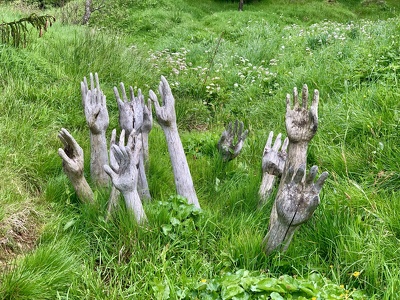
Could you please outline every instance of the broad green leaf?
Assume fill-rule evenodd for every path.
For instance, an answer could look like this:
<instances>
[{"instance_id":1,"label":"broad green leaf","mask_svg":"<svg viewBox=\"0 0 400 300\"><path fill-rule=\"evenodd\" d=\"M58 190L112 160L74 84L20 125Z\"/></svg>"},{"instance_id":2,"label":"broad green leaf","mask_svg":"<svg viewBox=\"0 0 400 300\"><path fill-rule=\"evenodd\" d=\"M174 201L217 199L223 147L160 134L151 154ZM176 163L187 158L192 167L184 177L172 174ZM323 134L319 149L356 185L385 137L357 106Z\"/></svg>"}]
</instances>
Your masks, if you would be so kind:
<instances>
[{"instance_id":1,"label":"broad green leaf","mask_svg":"<svg viewBox=\"0 0 400 300\"><path fill-rule=\"evenodd\" d=\"M360 290L356 290L350 293L351 298L355 299L353 300L358 300L367 299L366 295Z\"/></svg>"},{"instance_id":2,"label":"broad green leaf","mask_svg":"<svg viewBox=\"0 0 400 300\"><path fill-rule=\"evenodd\" d=\"M282 297L279 293L273 292L270 294L270 298L273 300L284 300L286 299Z\"/></svg>"},{"instance_id":3,"label":"broad green leaf","mask_svg":"<svg viewBox=\"0 0 400 300\"><path fill-rule=\"evenodd\" d=\"M162 227L163 234L167 236L169 235L169 234L172 230L172 225L168 224L164 224L160 227Z\"/></svg>"},{"instance_id":4,"label":"broad green leaf","mask_svg":"<svg viewBox=\"0 0 400 300\"><path fill-rule=\"evenodd\" d=\"M218 291L218 290L220 286L216 283L213 281L209 282L207 284L207 290L212 292L217 291Z\"/></svg>"},{"instance_id":5,"label":"broad green leaf","mask_svg":"<svg viewBox=\"0 0 400 300\"><path fill-rule=\"evenodd\" d=\"M222 286L239 285L240 281L240 277L238 275L234 274L227 273L220 279L220 283Z\"/></svg>"},{"instance_id":6,"label":"broad green leaf","mask_svg":"<svg viewBox=\"0 0 400 300\"><path fill-rule=\"evenodd\" d=\"M251 288L253 292L254 291L266 291L273 292L284 293L285 291L280 285L277 279L273 278L266 278L261 280Z\"/></svg>"},{"instance_id":7,"label":"broad green leaf","mask_svg":"<svg viewBox=\"0 0 400 300\"><path fill-rule=\"evenodd\" d=\"M171 298L170 297L170 290L168 284L161 282L153 282L152 288L154 292L156 299L162 300Z\"/></svg>"},{"instance_id":8,"label":"broad green leaf","mask_svg":"<svg viewBox=\"0 0 400 300\"><path fill-rule=\"evenodd\" d=\"M199 281L199 282L195 284L195 289L199 291L205 290L207 287L207 283L204 281Z\"/></svg>"},{"instance_id":9,"label":"broad green leaf","mask_svg":"<svg viewBox=\"0 0 400 300\"><path fill-rule=\"evenodd\" d=\"M247 290L251 289L252 286L256 285L259 281L260 279L256 277L252 277L250 276L248 277L243 277L240 279L240 283L243 288Z\"/></svg>"},{"instance_id":10,"label":"broad green leaf","mask_svg":"<svg viewBox=\"0 0 400 300\"><path fill-rule=\"evenodd\" d=\"M171 217L170 220L171 225L174 226L181 224L181 223L177 218L173 217Z\"/></svg>"},{"instance_id":11,"label":"broad green leaf","mask_svg":"<svg viewBox=\"0 0 400 300\"><path fill-rule=\"evenodd\" d=\"M299 290L299 285L297 280L295 280L292 276L286 275L282 275L284 276L279 277L280 282L281 280L281 285L284 287L287 292L294 292L298 290Z\"/></svg>"},{"instance_id":12,"label":"broad green leaf","mask_svg":"<svg viewBox=\"0 0 400 300\"><path fill-rule=\"evenodd\" d=\"M317 296L315 295L319 292L318 291L314 285L310 282L303 281L300 285L299 283L299 289L305 293L309 296Z\"/></svg>"},{"instance_id":13,"label":"broad green leaf","mask_svg":"<svg viewBox=\"0 0 400 300\"><path fill-rule=\"evenodd\" d=\"M236 296L244 292L244 289L237 285L231 285L229 286L223 287L222 290L221 296L223 300L227 299L231 299Z\"/></svg>"},{"instance_id":14,"label":"broad green leaf","mask_svg":"<svg viewBox=\"0 0 400 300\"><path fill-rule=\"evenodd\" d=\"M212 293L202 292L201 294L200 292L199 298L194 298L194 299L211 300L215 300L220 299L218 294L213 292Z\"/></svg>"}]
</instances>

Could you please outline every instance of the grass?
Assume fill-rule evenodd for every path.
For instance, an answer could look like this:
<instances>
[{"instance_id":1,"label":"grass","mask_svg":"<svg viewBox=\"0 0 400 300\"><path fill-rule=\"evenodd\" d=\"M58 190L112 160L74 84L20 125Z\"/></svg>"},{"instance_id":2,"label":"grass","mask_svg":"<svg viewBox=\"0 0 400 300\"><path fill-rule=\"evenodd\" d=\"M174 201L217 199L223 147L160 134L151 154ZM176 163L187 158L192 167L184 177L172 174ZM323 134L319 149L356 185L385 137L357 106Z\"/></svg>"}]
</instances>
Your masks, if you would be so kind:
<instances>
[{"instance_id":1,"label":"grass","mask_svg":"<svg viewBox=\"0 0 400 300\"><path fill-rule=\"evenodd\" d=\"M400 49L398 41L399 20L395 13L399 8L397 1L385 1L385 6L373 1L337 1L333 5L322 1L256 1L245 5L244 13L237 13L237 4L229 1L147 1L127 3L116 1L102 13L95 12L89 28L56 22L40 40L34 31L26 48L17 49L0 44L0 130L1 142L0 222L0 299L155 299L189 297L189 292L200 293L202 279L219 286L230 272L247 279L240 270L261 271L263 275L278 278L284 274L307 278L318 272L346 291L361 290L371 299L398 299L400 223L396 214L399 204L399 133L398 76ZM150 224L139 228L122 206L107 223L104 218L109 191L96 191L97 204L93 206L80 205L67 179L63 174L58 153L57 131L63 126L72 133L86 153L85 174L90 180L88 132L81 106L79 82L91 72L98 72L102 88L106 95L111 129L118 126L118 111L112 90L121 81L147 94L149 89L157 90L160 74L166 76L174 92L180 133L203 212L197 213L174 197L175 189L165 139L161 129L155 125L150 135L150 154L149 185L154 201L144 205ZM287 252L266 257L261 250L261 241L266 233L272 203L257 211L257 193L261 178L261 155L269 131L284 132L285 95L305 83L320 90L319 129L309 148L308 162L331 174L321 194L321 204L311 221L300 228ZM250 133L240 157L227 164L222 163L215 146L225 125L237 118L243 121ZM23 16L31 8L4 6L0 7L0 19L9 20ZM48 11L60 17L62 10Z\"/></svg>"}]
</instances>

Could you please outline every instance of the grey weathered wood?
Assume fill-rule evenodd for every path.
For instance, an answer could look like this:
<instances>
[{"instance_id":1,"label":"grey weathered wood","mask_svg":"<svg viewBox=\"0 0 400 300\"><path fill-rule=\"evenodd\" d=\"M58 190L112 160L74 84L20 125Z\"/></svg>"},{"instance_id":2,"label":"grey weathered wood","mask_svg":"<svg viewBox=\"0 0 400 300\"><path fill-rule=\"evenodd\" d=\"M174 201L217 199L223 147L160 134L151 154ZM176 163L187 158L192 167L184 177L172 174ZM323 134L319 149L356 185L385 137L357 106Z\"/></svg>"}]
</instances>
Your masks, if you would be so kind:
<instances>
[{"instance_id":1,"label":"grey weathered wood","mask_svg":"<svg viewBox=\"0 0 400 300\"><path fill-rule=\"evenodd\" d=\"M117 205L120 194L119 190L113 185L112 186L108 203L106 220L107 219L108 219L112 212L115 208ZM109 162L112 169L117 170L119 169L119 166L114 154L114 152L112 149L113 145L116 145L116 129L113 129L112 132L110 140ZM118 144L120 147L125 146L125 132L126 131L122 130Z\"/></svg>"},{"instance_id":2,"label":"grey weathered wood","mask_svg":"<svg viewBox=\"0 0 400 300\"><path fill-rule=\"evenodd\" d=\"M159 85L159 90L162 100L162 106L160 106L156 94L150 89L150 98L153 102L155 107L156 118L163 130L166 138L167 143L172 166L177 193L187 199L189 204L193 204L200 209L200 206L193 183L192 178L181 141L178 131L176 120L175 104L175 100L173 96L169 85L165 77L161 76L161 81Z\"/></svg>"},{"instance_id":3,"label":"grey weathered wood","mask_svg":"<svg viewBox=\"0 0 400 300\"><path fill-rule=\"evenodd\" d=\"M141 127L142 138L143 144L143 152L145 168L147 169L148 168L149 158L149 149L148 140L149 134L152 128L153 123L152 110L151 100L149 98L147 105L147 106L143 104L143 123Z\"/></svg>"},{"instance_id":4,"label":"grey weathered wood","mask_svg":"<svg viewBox=\"0 0 400 300\"><path fill-rule=\"evenodd\" d=\"M294 174L292 167L288 172L286 176L282 181L282 187L278 192L271 215L269 230L264 240L264 247L267 255L282 246L282 251L286 250L295 232L299 226L311 218L315 210L318 206L320 202L319 193L328 175L327 172L322 173L318 180L314 183L318 169L317 165L311 168L307 178L304 178L305 172L305 166L301 165Z\"/></svg>"},{"instance_id":5,"label":"grey weathered wood","mask_svg":"<svg viewBox=\"0 0 400 300\"><path fill-rule=\"evenodd\" d=\"M130 85L130 99L128 100L125 90L124 84L120 82L120 87L122 94L122 101L117 88L114 86L114 93L118 104L119 112L119 123L121 128L125 130L126 137L127 135L128 137L134 128L138 132L142 132L143 125L145 125L144 129L145 133L141 136L144 141L142 141L143 146L138 165L139 167L139 173L138 190L139 194L142 199L152 199L149 190L147 178L145 171L144 162L145 157L143 151L148 151L148 134L151 129L151 125L148 123L153 121L148 114L148 109L144 104L144 98L139 88L138 92L138 96L135 97L133 89Z\"/></svg>"},{"instance_id":6,"label":"grey weathered wood","mask_svg":"<svg viewBox=\"0 0 400 300\"><path fill-rule=\"evenodd\" d=\"M81 82L82 101L87 124L90 130L90 142L91 150L90 171L92 180L95 185L102 186L107 186L109 182L109 178L103 169L103 165L108 163L108 153L106 137L106 133L109 123L109 118L106 103L106 98L100 88L97 72L95 75L96 86L95 88L93 74L90 73L90 81L91 85L90 90L85 76L83 83Z\"/></svg>"},{"instance_id":7,"label":"grey weathered wood","mask_svg":"<svg viewBox=\"0 0 400 300\"><path fill-rule=\"evenodd\" d=\"M63 170L71 182L78 197L82 202L94 202L94 195L84 176L84 154L82 149L70 133L66 129L62 128L59 133L58 137L64 146L64 149L60 148L58 150L58 155L62 158L63 164Z\"/></svg>"},{"instance_id":8,"label":"grey weathered wood","mask_svg":"<svg viewBox=\"0 0 400 300\"><path fill-rule=\"evenodd\" d=\"M311 107L308 110L308 88L304 84L302 92L302 102L299 103L298 93L296 88L294 88L293 95L293 110L290 104L290 94L286 98L286 127L287 135L289 139L288 152L286 161L278 191L272 210L270 219L269 230L263 241L265 251L268 255L275 250L279 249L286 250L295 232L301 224L309 220L319 204L319 193L328 175L327 171L323 173L315 183L314 182L318 169L316 165L312 167L306 179L305 175L308 144L315 134L318 126L318 115L317 115L319 96L318 90L315 89Z\"/></svg>"},{"instance_id":9,"label":"grey weathered wood","mask_svg":"<svg viewBox=\"0 0 400 300\"><path fill-rule=\"evenodd\" d=\"M273 132L271 131L264 149L262 163L262 168L263 174L261 183L259 191L259 206L261 207L266 203L269 196L270 195L276 181L276 178L280 178L283 172L286 160L287 154L288 138L285 138L282 146L281 133L279 133L272 147Z\"/></svg>"},{"instance_id":10,"label":"grey weathered wood","mask_svg":"<svg viewBox=\"0 0 400 300\"><path fill-rule=\"evenodd\" d=\"M136 135L136 131L132 131L131 135L129 136L127 146L123 146L114 144L111 149L116 161L116 165L105 165L104 168L105 172L110 176L113 184L123 195L127 209L133 212L136 220L139 224L145 222L147 218L145 213L137 190L137 186L139 174L137 166L140 158L142 143L140 134Z\"/></svg>"},{"instance_id":11,"label":"grey weathered wood","mask_svg":"<svg viewBox=\"0 0 400 300\"><path fill-rule=\"evenodd\" d=\"M229 123L226 128L221 135L221 137L217 145L217 147L224 161L228 161L232 160L237 157L242 149L245 140L248 134L248 130L243 131L244 127L243 122L236 120L232 128L232 122Z\"/></svg>"}]
</instances>

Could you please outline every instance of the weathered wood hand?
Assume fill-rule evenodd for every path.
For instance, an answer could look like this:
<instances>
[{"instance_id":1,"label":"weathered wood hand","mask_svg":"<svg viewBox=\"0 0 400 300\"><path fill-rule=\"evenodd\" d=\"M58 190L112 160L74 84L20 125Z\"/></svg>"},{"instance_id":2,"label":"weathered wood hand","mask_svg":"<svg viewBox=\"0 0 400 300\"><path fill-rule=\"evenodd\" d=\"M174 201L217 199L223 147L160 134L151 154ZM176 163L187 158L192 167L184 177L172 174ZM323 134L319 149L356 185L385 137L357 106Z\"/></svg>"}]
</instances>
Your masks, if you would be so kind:
<instances>
[{"instance_id":1,"label":"weathered wood hand","mask_svg":"<svg viewBox=\"0 0 400 300\"><path fill-rule=\"evenodd\" d=\"M244 127L243 122L236 120L232 128L232 123L231 121L223 132L217 146L222 156L224 161L228 161L232 160L237 157L242 149L245 140L248 134L248 130L243 131Z\"/></svg>"},{"instance_id":2,"label":"weathered wood hand","mask_svg":"<svg viewBox=\"0 0 400 300\"><path fill-rule=\"evenodd\" d=\"M63 168L64 172L67 176L71 182L78 197L82 202L94 202L94 195L84 176L83 172L84 168L84 154L82 149L70 133L66 129L62 128L59 133L58 137L64 146L64 149L60 148L58 150L58 155L62 158L63 162Z\"/></svg>"},{"instance_id":3,"label":"weathered wood hand","mask_svg":"<svg viewBox=\"0 0 400 300\"><path fill-rule=\"evenodd\" d=\"M161 81L159 85L159 90L162 100L162 107L159 103L156 94L150 89L150 98L153 102L155 107L156 118L163 130L166 137L169 153L173 170L176 189L178 194L186 198L187 198L189 204L193 204L197 207L200 207L193 183L189 168L179 134L176 122L175 101L168 83L165 77L161 76Z\"/></svg>"},{"instance_id":4,"label":"weathered wood hand","mask_svg":"<svg viewBox=\"0 0 400 300\"><path fill-rule=\"evenodd\" d=\"M271 216L269 232L263 241L266 253L269 254L282 245L284 250L286 250L297 228L303 223L310 219L320 202L319 194L328 175L328 172L323 172L316 182L314 183L318 169L317 165L312 167L307 177L304 179L305 171L305 165L299 167L294 175L293 168L290 168L278 193Z\"/></svg>"},{"instance_id":5,"label":"weathered wood hand","mask_svg":"<svg viewBox=\"0 0 400 300\"><path fill-rule=\"evenodd\" d=\"M106 103L106 98L101 90L97 73L95 73L96 88L94 85L94 80L93 75L91 72L90 75L91 89L89 89L86 76L81 84L82 102L87 123L90 130L90 139L91 151L90 170L92 179L95 184L101 186L108 186L108 178L103 169L103 165L108 163L108 159L107 144L105 135L109 124L109 118Z\"/></svg>"},{"instance_id":6,"label":"weathered wood hand","mask_svg":"<svg viewBox=\"0 0 400 300\"><path fill-rule=\"evenodd\" d=\"M115 86L114 89L114 93L117 101L119 112L119 124L122 130L124 130L127 135L128 137L132 131L134 127L134 113L133 108L134 96L133 89L134 88L130 87L130 101L128 101L124 85L121 81L120 86L120 87L122 94L123 99L121 100L118 90Z\"/></svg>"},{"instance_id":7,"label":"weathered wood hand","mask_svg":"<svg viewBox=\"0 0 400 300\"><path fill-rule=\"evenodd\" d=\"M286 128L288 137L291 143L305 142L309 142L317 132L318 124L318 116L317 112L318 110L319 94L318 90L314 90L314 94L310 110L308 110L308 88L305 83L302 90L302 103L300 107L298 96L297 88L294 88L293 93L293 98L294 106L292 110L290 107L290 96L291 95L287 94L286 99Z\"/></svg>"},{"instance_id":8,"label":"weathered wood hand","mask_svg":"<svg viewBox=\"0 0 400 300\"><path fill-rule=\"evenodd\" d=\"M109 153L110 159L109 158L110 164L110 166L112 170L118 170L119 166L114 154L114 152L112 149L113 145L116 145L116 129L113 129L112 132L110 140L110 149ZM120 193L118 189L113 185L112 186L112 187L109 199L107 213L107 218L110 216L114 208L116 207ZM125 131L123 130L122 129L118 145L122 148L125 144Z\"/></svg>"},{"instance_id":9,"label":"weathered wood hand","mask_svg":"<svg viewBox=\"0 0 400 300\"><path fill-rule=\"evenodd\" d=\"M125 90L124 84L121 81L120 86L122 94L123 99L121 100L118 90L115 86L114 89L114 93L118 104L119 112L119 123L121 128L126 131L125 132L127 138L133 130L139 133L142 131L143 124L145 111L144 106L144 98L139 88L138 95L139 96L135 97L134 92L132 86L130 86L130 100L129 102ZM139 176L138 187L139 193L142 199L151 199L147 179L145 172L144 161L144 155L143 151L148 151L148 132L142 135L142 152L141 157L139 161Z\"/></svg>"},{"instance_id":10,"label":"weathered wood hand","mask_svg":"<svg viewBox=\"0 0 400 300\"><path fill-rule=\"evenodd\" d=\"M129 137L127 146L115 145L112 146L112 150L119 168L117 169L113 166L105 165L104 170L110 177L114 186L123 194L127 208L133 212L138 223L141 223L147 220L137 189L137 185L139 174L137 167L140 158L141 146L141 138L140 134L136 136L136 132L134 130ZM134 149L135 150L132 151L132 144Z\"/></svg>"},{"instance_id":11,"label":"weathered wood hand","mask_svg":"<svg viewBox=\"0 0 400 300\"><path fill-rule=\"evenodd\" d=\"M101 90L99 83L98 75L96 72L95 75L96 87L94 87L94 83L93 74L90 72L91 89L88 88L88 84L85 76L84 80L81 84L82 101L84 109L85 117L91 133L95 134L99 134L104 133L107 129L109 124L109 120L108 111L106 105L106 97Z\"/></svg>"},{"instance_id":12,"label":"weathered wood hand","mask_svg":"<svg viewBox=\"0 0 400 300\"><path fill-rule=\"evenodd\" d=\"M273 186L275 182L276 176L280 177L284 169L286 160L287 154L286 152L289 140L286 137L282 145L281 137L281 133L279 133L272 147L273 131L271 131L264 149L262 163L263 176L259 191L259 195L260 199L259 206L262 206L266 201L272 190Z\"/></svg>"},{"instance_id":13,"label":"weathered wood hand","mask_svg":"<svg viewBox=\"0 0 400 300\"><path fill-rule=\"evenodd\" d=\"M161 80L158 89L162 99L162 107L159 103L156 95L151 89L149 93L150 94L150 98L154 103L157 121L163 129L171 127L176 127L175 100L173 96L169 85L167 81L164 76L161 76Z\"/></svg>"},{"instance_id":14,"label":"weathered wood hand","mask_svg":"<svg viewBox=\"0 0 400 300\"><path fill-rule=\"evenodd\" d=\"M304 85L302 91L302 103L300 107L297 90L295 87L293 93L293 98L294 106L291 110L290 101L290 95L287 93L286 100L286 129L289 140L287 164L286 168L292 167L296 170L301 165L306 163L308 144L316 133L318 126L318 110L319 94L318 90L314 90L314 94L310 110L308 110L308 89L307 85Z\"/></svg>"},{"instance_id":15,"label":"weathered wood hand","mask_svg":"<svg viewBox=\"0 0 400 300\"><path fill-rule=\"evenodd\" d=\"M297 88L293 89L293 109L291 109L290 100L290 96L286 95L286 128L289 141L287 157L277 195L271 213L269 231L264 239L264 245L266 253L268 254L283 245L283 252L288 247L295 231L301 224L309 219L319 204L319 193L329 173L324 172L315 184L313 183L318 169L315 165L312 167L309 175L305 179L305 174L308 144L316 133L318 126L318 117L317 113L319 98L319 91L315 90L310 110L308 110L308 90L307 85L304 85L302 91L302 104L299 103Z\"/></svg>"},{"instance_id":16,"label":"weathered wood hand","mask_svg":"<svg viewBox=\"0 0 400 300\"><path fill-rule=\"evenodd\" d=\"M136 105L136 110L134 107L134 111L139 113L136 118L139 121L135 123L135 128L137 127L138 132L141 132L142 140L142 147L141 158L139 164L139 182L140 190L139 188L141 198L147 200L151 200L150 192L146 175L146 168L148 171L149 163L149 147L148 143L149 137L149 133L152 128L152 117L151 102L152 101L148 100L148 107L144 103L144 98L139 88L138 102L137 100Z\"/></svg>"},{"instance_id":17,"label":"weathered wood hand","mask_svg":"<svg viewBox=\"0 0 400 300\"><path fill-rule=\"evenodd\" d=\"M262 166L263 172L268 174L277 176L281 176L284 169L287 154L286 152L289 141L286 137L282 146L281 136L282 136L280 132L277 137L272 147L273 131L271 131L264 149L262 162Z\"/></svg>"}]
</instances>

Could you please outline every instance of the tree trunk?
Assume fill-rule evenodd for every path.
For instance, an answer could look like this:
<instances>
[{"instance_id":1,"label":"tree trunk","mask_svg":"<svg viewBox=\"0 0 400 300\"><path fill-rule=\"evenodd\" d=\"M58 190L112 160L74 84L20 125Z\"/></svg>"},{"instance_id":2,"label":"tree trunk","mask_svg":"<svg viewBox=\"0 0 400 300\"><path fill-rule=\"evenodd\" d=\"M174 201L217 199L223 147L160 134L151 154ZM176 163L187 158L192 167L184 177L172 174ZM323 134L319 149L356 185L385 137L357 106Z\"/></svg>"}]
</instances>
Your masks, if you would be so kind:
<instances>
[{"instance_id":1,"label":"tree trunk","mask_svg":"<svg viewBox=\"0 0 400 300\"><path fill-rule=\"evenodd\" d=\"M239 6L238 10L241 11L243 11L243 8L244 0L240 0L239 2Z\"/></svg>"},{"instance_id":2,"label":"tree trunk","mask_svg":"<svg viewBox=\"0 0 400 300\"><path fill-rule=\"evenodd\" d=\"M92 9L92 0L86 0L85 3L85 10L84 15L82 21L82 25L84 25L88 24L91 15Z\"/></svg>"}]
</instances>

